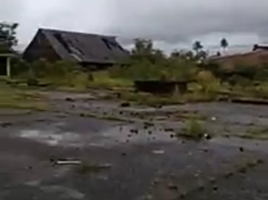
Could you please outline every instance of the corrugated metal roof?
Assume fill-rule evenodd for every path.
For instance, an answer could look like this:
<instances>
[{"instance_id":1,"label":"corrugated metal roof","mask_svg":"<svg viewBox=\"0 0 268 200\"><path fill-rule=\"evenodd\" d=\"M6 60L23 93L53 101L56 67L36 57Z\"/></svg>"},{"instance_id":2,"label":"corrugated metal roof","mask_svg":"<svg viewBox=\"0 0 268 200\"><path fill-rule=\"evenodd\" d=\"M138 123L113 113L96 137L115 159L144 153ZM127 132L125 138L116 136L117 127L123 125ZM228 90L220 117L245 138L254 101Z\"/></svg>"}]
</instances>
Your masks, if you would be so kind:
<instances>
[{"instance_id":1,"label":"corrugated metal roof","mask_svg":"<svg viewBox=\"0 0 268 200\"><path fill-rule=\"evenodd\" d=\"M128 57L128 52L116 41L116 37L112 36L107 36L95 34L82 33L57 30L47 29L40 29L39 31L45 35L50 42L52 46L58 54L62 59L73 59L78 62L95 63L114 63L123 58Z\"/></svg>"}]
</instances>

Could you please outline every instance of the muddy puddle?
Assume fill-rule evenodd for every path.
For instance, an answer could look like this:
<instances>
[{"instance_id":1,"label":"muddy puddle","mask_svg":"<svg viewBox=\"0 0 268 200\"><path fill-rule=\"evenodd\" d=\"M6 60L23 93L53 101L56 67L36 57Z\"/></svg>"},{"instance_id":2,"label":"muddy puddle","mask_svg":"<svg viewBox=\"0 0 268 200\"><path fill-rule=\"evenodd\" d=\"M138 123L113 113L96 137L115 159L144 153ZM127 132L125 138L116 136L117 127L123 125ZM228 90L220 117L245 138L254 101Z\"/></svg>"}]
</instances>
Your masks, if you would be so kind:
<instances>
[{"instance_id":1,"label":"muddy puddle","mask_svg":"<svg viewBox=\"0 0 268 200\"><path fill-rule=\"evenodd\" d=\"M23 128L16 133L15 136L18 137L32 140L46 144L50 146L80 147L93 146L103 146L107 147L116 145L131 144L147 143L156 142L171 142L179 140L175 137L175 133L173 132L164 131L164 128L160 126L152 126L144 128L144 124L131 124L125 123L119 124L121 125L116 124L107 128L100 128L99 130L93 129L88 128L88 132L79 132L79 130L73 130L68 129L69 124L63 123L50 123L49 128L39 127L41 128L35 127L35 129ZM91 120L89 118L86 123ZM86 126L84 123L84 125L80 124L82 126Z\"/></svg>"},{"instance_id":2,"label":"muddy puddle","mask_svg":"<svg viewBox=\"0 0 268 200\"><path fill-rule=\"evenodd\" d=\"M228 128L233 135L247 130L252 124L265 125L267 118L268 108L255 106L213 103L209 104L203 104L172 106L159 109L151 108L146 109L124 108L125 112L148 112L144 115L157 116L163 116L166 112L171 113L177 110L182 111L197 112L209 117L216 117L216 120L208 120L209 128L213 128L215 135L212 139L207 140L195 141L175 137L176 128L182 126L182 121L162 122L147 122L141 121L133 123L85 117L70 114L63 116L41 114L38 121L34 115L23 117L27 123L14 123L7 127L1 127L0 142L0 198L9 200L24 199L48 200L53 199L64 200L68 199L95 200L115 199L120 200L143 200L147 199L162 200L170 199L203 200L230 200L255 199L266 200L268 196L267 177L268 171L267 163L268 143L262 140L244 139L231 136L227 138L221 136L222 132L215 132ZM54 166L50 160L51 156L55 158L70 158L87 163L102 163L109 164L109 169L92 173L79 173L76 166ZM110 104L105 107L105 103L98 103L97 110L102 111L102 106L105 112L118 112L116 105ZM85 103L88 112L92 108L84 102L79 105L77 111L83 111ZM12 121L12 117L2 117L3 121ZM69 104L63 108L70 109ZM97 105L93 105L94 111Z\"/></svg>"}]
</instances>

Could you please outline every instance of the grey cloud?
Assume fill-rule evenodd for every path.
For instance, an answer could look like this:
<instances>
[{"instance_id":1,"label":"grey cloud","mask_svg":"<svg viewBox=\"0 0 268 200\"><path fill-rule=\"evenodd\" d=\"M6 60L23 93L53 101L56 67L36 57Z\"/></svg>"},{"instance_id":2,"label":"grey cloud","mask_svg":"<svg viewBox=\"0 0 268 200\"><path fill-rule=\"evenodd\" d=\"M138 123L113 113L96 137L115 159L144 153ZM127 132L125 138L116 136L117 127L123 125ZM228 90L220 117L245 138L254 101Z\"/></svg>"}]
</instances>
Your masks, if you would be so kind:
<instances>
[{"instance_id":1,"label":"grey cloud","mask_svg":"<svg viewBox=\"0 0 268 200\"><path fill-rule=\"evenodd\" d=\"M22 16L25 9L25 7L23 3L23 1L13 0L0 0L0 19L4 21L11 21L17 20Z\"/></svg>"},{"instance_id":2,"label":"grey cloud","mask_svg":"<svg viewBox=\"0 0 268 200\"><path fill-rule=\"evenodd\" d=\"M117 5L120 12L116 12L114 31L126 36L133 37L148 37L157 40L164 41L168 43L172 43L180 41L188 41L194 38L208 34L221 32L226 33L254 33L261 36L268 34L268 11L267 13L268 4L268 0L235 0L188 0L188 2L184 1L168 0L163 1L159 0L154 0L140 1L142 0L130 1L118 0Z\"/></svg>"},{"instance_id":3,"label":"grey cloud","mask_svg":"<svg viewBox=\"0 0 268 200\"><path fill-rule=\"evenodd\" d=\"M92 0L48 0L44 1L34 0L0 0L0 20L16 21L20 22L19 36L21 43L25 43L29 41L35 32L37 28L41 26L71 30L85 31L98 33L119 35L122 42L127 44L131 43L133 39L139 37L152 39L165 48L175 48L179 45L191 44L192 40L210 36L211 40L215 40L215 35L228 35L232 34L237 35L256 35L262 40L268 40L268 0L189 0L185 1L175 0Z\"/></svg>"}]
</instances>

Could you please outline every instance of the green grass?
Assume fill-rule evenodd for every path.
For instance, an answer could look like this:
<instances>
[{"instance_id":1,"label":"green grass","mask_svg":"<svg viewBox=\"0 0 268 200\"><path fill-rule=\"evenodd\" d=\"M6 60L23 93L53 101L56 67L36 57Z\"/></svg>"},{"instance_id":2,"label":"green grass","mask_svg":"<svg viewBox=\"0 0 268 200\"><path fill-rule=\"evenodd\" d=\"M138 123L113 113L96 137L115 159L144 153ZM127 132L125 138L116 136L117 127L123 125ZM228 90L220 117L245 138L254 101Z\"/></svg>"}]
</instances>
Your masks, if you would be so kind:
<instances>
[{"instance_id":1,"label":"green grass","mask_svg":"<svg viewBox=\"0 0 268 200\"><path fill-rule=\"evenodd\" d=\"M29 110L43 111L49 109L49 104L45 102L45 100L39 93L35 92L28 91L24 91L17 89L11 87L7 85L1 83L0 88L0 108L24 109Z\"/></svg>"},{"instance_id":2,"label":"green grass","mask_svg":"<svg viewBox=\"0 0 268 200\"><path fill-rule=\"evenodd\" d=\"M93 82L92 80L89 84L90 87L96 88L107 89L116 90L120 89L127 90L132 88L133 84L134 83L130 80L122 78L111 78L108 71L99 71L101 72L97 72L93 73Z\"/></svg>"},{"instance_id":3,"label":"green grass","mask_svg":"<svg viewBox=\"0 0 268 200\"><path fill-rule=\"evenodd\" d=\"M244 134L240 136L241 138L250 139L257 139L268 140L268 127L260 126L259 127L255 126L257 127L252 127L247 130L246 134Z\"/></svg>"},{"instance_id":4,"label":"green grass","mask_svg":"<svg viewBox=\"0 0 268 200\"><path fill-rule=\"evenodd\" d=\"M182 130L177 133L177 137L183 137L189 139L196 140L200 140L204 138L205 134L207 134L207 129L202 121L193 119L189 119L191 120L186 121Z\"/></svg>"}]
</instances>

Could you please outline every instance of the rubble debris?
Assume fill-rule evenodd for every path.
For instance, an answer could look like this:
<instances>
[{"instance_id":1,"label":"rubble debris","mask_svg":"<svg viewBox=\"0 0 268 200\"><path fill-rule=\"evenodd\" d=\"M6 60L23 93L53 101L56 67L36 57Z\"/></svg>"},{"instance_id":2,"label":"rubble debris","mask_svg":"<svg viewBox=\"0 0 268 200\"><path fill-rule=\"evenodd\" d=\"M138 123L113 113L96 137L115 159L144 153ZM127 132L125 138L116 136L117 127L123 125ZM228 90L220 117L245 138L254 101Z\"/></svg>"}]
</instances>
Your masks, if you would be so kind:
<instances>
[{"instance_id":1,"label":"rubble debris","mask_svg":"<svg viewBox=\"0 0 268 200\"><path fill-rule=\"evenodd\" d=\"M54 162L56 163L54 164L59 165L79 165L83 163L79 160L58 160Z\"/></svg>"},{"instance_id":2,"label":"rubble debris","mask_svg":"<svg viewBox=\"0 0 268 200\"><path fill-rule=\"evenodd\" d=\"M4 128L12 126L13 123L11 122L4 122L0 124L0 126L2 126Z\"/></svg>"},{"instance_id":3,"label":"rubble debris","mask_svg":"<svg viewBox=\"0 0 268 200\"><path fill-rule=\"evenodd\" d=\"M93 173L99 173L104 170L110 169L112 166L112 165L107 163L103 164L91 164L83 163L79 165L78 166L78 170L77 168L78 173L82 174Z\"/></svg>"},{"instance_id":4,"label":"rubble debris","mask_svg":"<svg viewBox=\"0 0 268 200\"><path fill-rule=\"evenodd\" d=\"M128 102L124 102L120 104L120 107L130 107L130 103Z\"/></svg>"},{"instance_id":5,"label":"rubble debris","mask_svg":"<svg viewBox=\"0 0 268 200\"><path fill-rule=\"evenodd\" d=\"M163 150L154 150L153 153L156 154L160 154L158 155L163 154L166 152Z\"/></svg>"},{"instance_id":6,"label":"rubble debris","mask_svg":"<svg viewBox=\"0 0 268 200\"><path fill-rule=\"evenodd\" d=\"M178 190L179 189L177 185L173 184L169 184L168 187L168 189L173 190Z\"/></svg>"}]
</instances>

